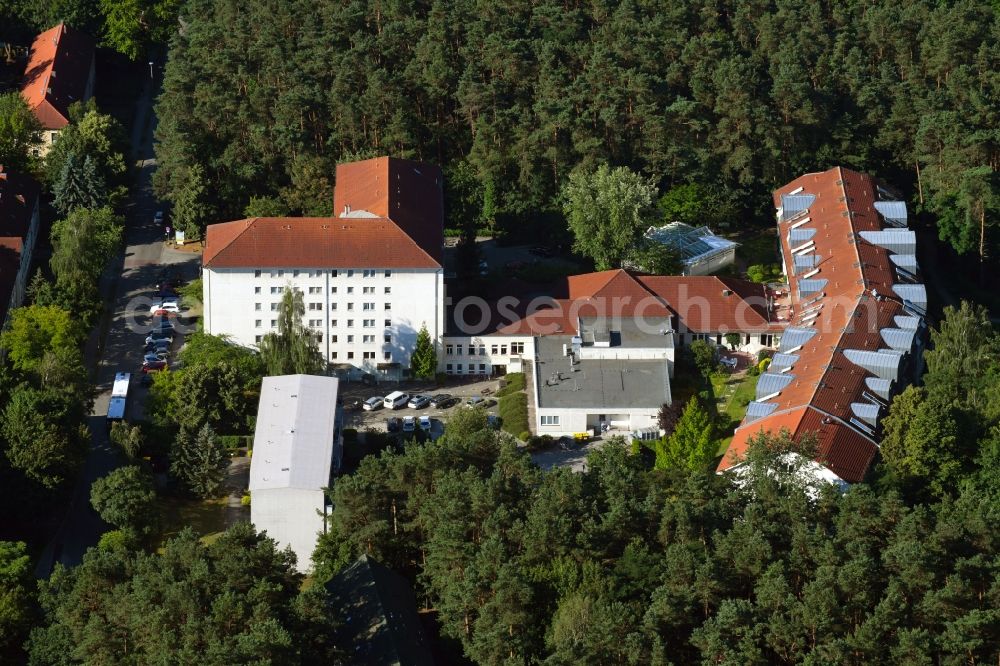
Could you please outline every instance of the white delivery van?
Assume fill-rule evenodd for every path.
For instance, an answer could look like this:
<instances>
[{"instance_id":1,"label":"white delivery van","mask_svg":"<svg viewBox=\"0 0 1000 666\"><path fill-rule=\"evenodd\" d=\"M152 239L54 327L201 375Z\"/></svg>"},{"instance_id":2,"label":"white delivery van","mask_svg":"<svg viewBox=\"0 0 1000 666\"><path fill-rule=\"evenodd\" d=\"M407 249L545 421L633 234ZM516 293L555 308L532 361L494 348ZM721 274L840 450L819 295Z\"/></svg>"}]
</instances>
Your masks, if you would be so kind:
<instances>
[{"instance_id":1,"label":"white delivery van","mask_svg":"<svg viewBox=\"0 0 1000 666\"><path fill-rule=\"evenodd\" d=\"M400 391L395 391L386 396L383 403L386 409L398 409L406 406L409 399L409 395Z\"/></svg>"}]
</instances>

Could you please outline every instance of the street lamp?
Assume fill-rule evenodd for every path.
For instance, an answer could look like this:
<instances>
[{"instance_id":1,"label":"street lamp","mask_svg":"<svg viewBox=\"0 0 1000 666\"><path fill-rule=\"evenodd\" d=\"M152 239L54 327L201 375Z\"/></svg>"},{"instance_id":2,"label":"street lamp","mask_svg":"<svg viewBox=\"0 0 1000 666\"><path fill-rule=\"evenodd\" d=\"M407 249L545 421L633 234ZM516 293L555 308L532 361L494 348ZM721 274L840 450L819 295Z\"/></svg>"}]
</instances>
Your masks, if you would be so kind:
<instances>
[{"instance_id":1,"label":"street lamp","mask_svg":"<svg viewBox=\"0 0 1000 666\"><path fill-rule=\"evenodd\" d=\"M150 75L151 81L154 77L153 72L153 67L154 63L153 61L149 61Z\"/></svg>"}]
</instances>

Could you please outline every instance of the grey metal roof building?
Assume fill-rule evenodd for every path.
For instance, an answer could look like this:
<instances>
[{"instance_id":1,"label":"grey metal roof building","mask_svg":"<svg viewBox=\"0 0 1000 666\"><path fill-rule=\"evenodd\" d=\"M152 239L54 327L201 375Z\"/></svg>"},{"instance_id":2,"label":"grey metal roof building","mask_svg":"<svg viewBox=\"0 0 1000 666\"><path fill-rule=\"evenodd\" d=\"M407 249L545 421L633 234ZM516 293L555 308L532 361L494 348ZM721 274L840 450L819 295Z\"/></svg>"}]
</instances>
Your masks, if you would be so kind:
<instances>
[{"instance_id":1,"label":"grey metal roof building","mask_svg":"<svg viewBox=\"0 0 1000 666\"><path fill-rule=\"evenodd\" d=\"M668 246L678 253L685 267L684 275L703 275L708 274L732 262L735 255L735 249L738 244L716 235L706 226L696 228L680 222L673 222L665 226L649 228L646 233L647 238Z\"/></svg>"},{"instance_id":2,"label":"grey metal roof building","mask_svg":"<svg viewBox=\"0 0 1000 666\"><path fill-rule=\"evenodd\" d=\"M311 569L311 558L318 534L324 530L327 507L324 489L330 485L332 476L339 468L342 452L342 439L339 426L337 402L338 380L332 377L305 375L287 375L263 378L250 468L251 520L259 531L265 531L283 547L288 545L296 554L300 571Z\"/></svg>"}]
</instances>

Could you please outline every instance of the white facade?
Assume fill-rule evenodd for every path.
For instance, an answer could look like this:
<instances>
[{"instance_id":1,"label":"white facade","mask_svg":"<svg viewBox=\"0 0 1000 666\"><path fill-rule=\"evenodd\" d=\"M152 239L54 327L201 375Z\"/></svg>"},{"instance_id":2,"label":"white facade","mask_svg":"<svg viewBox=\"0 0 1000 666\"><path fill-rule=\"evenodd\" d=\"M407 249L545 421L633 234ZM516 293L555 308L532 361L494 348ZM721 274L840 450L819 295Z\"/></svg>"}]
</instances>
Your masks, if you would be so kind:
<instances>
[{"instance_id":1,"label":"white facade","mask_svg":"<svg viewBox=\"0 0 1000 666\"><path fill-rule=\"evenodd\" d=\"M755 355L763 349L776 349L780 342L780 331L771 333L740 333L740 343L736 347L736 351ZM732 349L726 339L726 334L720 333L709 334L688 332L676 332L677 346L689 346L694 340L703 340L716 346L724 347L727 351Z\"/></svg>"},{"instance_id":2,"label":"white facade","mask_svg":"<svg viewBox=\"0 0 1000 666\"><path fill-rule=\"evenodd\" d=\"M374 267L323 269L310 268L248 269L203 269L204 327L207 333L226 335L239 345L257 346L265 334L275 331L284 288L295 288L302 292L304 307L303 324L316 333L321 353L330 365L348 364L367 373L377 373L380 365L397 364L407 368L420 328L425 325L433 342L439 340L444 328L444 286L442 269L385 269Z\"/></svg>"},{"instance_id":3,"label":"white facade","mask_svg":"<svg viewBox=\"0 0 1000 666\"><path fill-rule=\"evenodd\" d=\"M523 362L534 358L535 350L533 337L526 335L485 335L481 336L449 335L443 337L439 355L439 371L449 375L492 375L523 371Z\"/></svg>"},{"instance_id":4,"label":"white facade","mask_svg":"<svg viewBox=\"0 0 1000 666\"><path fill-rule=\"evenodd\" d=\"M325 530L328 510L324 489L331 485L332 475L339 469L343 447L337 408L338 382L336 378L304 375L265 377L262 383L250 470L251 520L258 531L265 532L283 548L287 546L296 554L298 570L308 572L312 567L312 555L319 534Z\"/></svg>"}]
</instances>

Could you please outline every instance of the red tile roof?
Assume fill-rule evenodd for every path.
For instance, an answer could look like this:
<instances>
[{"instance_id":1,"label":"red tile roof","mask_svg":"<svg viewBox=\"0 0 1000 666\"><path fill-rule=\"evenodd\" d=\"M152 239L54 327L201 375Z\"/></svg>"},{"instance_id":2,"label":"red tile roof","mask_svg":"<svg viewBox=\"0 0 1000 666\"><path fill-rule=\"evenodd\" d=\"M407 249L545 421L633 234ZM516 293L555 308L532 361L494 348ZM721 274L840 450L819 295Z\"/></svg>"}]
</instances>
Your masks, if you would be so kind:
<instances>
[{"instance_id":1,"label":"red tile roof","mask_svg":"<svg viewBox=\"0 0 1000 666\"><path fill-rule=\"evenodd\" d=\"M251 218L232 222L208 225L203 265L209 268L275 268L279 267L320 268L439 268L439 264L420 247L392 221L384 218L345 219L335 218Z\"/></svg>"},{"instance_id":2,"label":"red tile roof","mask_svg":"<svg viewBox=\"0 0 1000 666\"><path fill-rule=\"evenodd\" d=\"M870 295L872 289L891 296L896 274L888 250L856 239L857 232L882 230L883 226L875 206L877 183L869 176L838 167L824 172L804 175L774 192L775 207L781 208L783 195L798 193L816 196L807 213L809 228L817 230L812 238L818 259L816 279L827 279L818 316L809 324L803 318L814 296L809 295L804 306L797 287L809 272L796 276L791 268L794 254L787 233L796 220L779 221L783 261L788 270L793 317L790 324L817 331L793 353L799 357L787 374L794 379L776 395L765 402L776 406L770 415L743 423L736 431L726 455L718 470L729 469L745 450L748 440L763 430L777 433L784 427L797 436L809 431L818 434L819 460L847 482L861 482L878 449L875 438L850 424L853 402L864 402L865 380L875 375L848 360L843 351L850 349L874 351L887 347L879 330L894 326L893 317L905 314L901 302L892 298L877 300Z\"/></svg>"},{"instance_id":3,"label":"red tile roof","mask_svg":"<svg viewBox=\"0 0 1000 666\"><path fill-rule=\"evenodd\" d=\"M22 173L6 171L0 164L0 236L24 238L28 232L32 216L40 191L40 185L31 177Z\"/></svg>"},{"instance_id":4,"label":"red tile roof","mask_svg":"<svg viewBox=\"0 0 1000 666\"><path fill-rule=\"evenodd\" d=\"M777 433L787 429L793 438L798 439L807 434L815 435L817 442L817 461L824 465L842 479L850 483L862 482L879 449L871 440L840 420L832 418L809 405L805 405L775 414L742 427L732 441L717 470L724 471L739 463L746 451L750 440L763 432Z\"/></svg>"},{"instance_id":5,"label":"red tile roof","mask_svg":"<svg viewBox=\"0 0 1000 666\"><path fill-rule=\"evenodd\" d=\"M439 167L425 163L389 157L381 157L367 160L337 165L334 195L334 216L343 216L349 212L366 211L393 221L440 264L443 254L443 176Z\"/></svg>"},{"instance_id":6,"label":"red tile roof","mask_svg":"<svg viewBox=\"0 0 1000 666\"><path fill-rule=\"evenodd\" d=\"M442 176L439 168L432 165L386 157L338 165L335 192L335 218L255 218L209 225L202 265L212 268L298 267L329 268L345 267L398 268L441 268L443 240Z\"/></svg>"},{"instance_id":7,"label":"red tile roof","mask_svg":"<svg viewBox=\"0 0 1000 666\"><path fill-rule=\"evenodd\" d=\"M770 319L766 286L733 278L713 276L641 276L637 279L648 289L665 300L687 330L698 333L754 332L781 331L786 324Z\"/></svg>"},{"instance_id":8,"label":"red tile roof","mask_svg":"<svg viewBox=\"0 0 1000 666\"><path fill-rule=\"evenodd\" d=\"M73 103L82 100L85 94L95 50L95 41L90 37L61 23L38 35L31 48L21 93L43 127L47 129L61 129L69 123L68 107Z\"/></svg>"}]
</instances>

